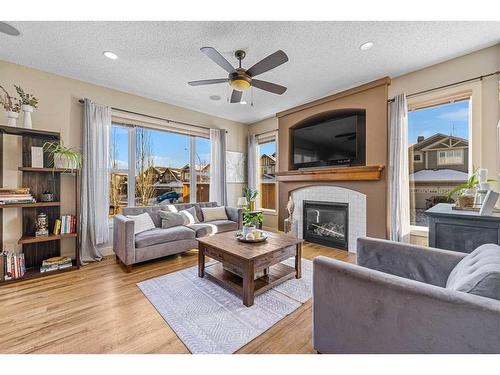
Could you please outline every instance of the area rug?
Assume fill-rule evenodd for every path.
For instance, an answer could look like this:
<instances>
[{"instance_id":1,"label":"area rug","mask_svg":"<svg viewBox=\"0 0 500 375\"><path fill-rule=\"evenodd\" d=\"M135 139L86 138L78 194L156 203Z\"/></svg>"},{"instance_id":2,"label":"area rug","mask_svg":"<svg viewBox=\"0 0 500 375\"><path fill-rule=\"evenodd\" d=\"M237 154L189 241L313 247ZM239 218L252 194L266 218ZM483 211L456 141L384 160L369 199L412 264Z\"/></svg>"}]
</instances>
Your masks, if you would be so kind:
<instances>
[{"instance_id":1,"label":"area rug","mask_svg":"<svg viewBox=\"0 0 500 375\"><path fill-rule=\"evenodd\" d=\"M199 278L197 274L197 266L141 282L137 284L143 293L191 352L196 354L201 353L209 353L228 354L233 353L270 328L279 321L294 311L312 297L312 261L302 259L302 279L291 279L260 295L255 297L254 305L248 308L243 305L241 297L205 278ZM295 265L292 258L282 262L291 266Z\"/></svg>"}]
</instances>

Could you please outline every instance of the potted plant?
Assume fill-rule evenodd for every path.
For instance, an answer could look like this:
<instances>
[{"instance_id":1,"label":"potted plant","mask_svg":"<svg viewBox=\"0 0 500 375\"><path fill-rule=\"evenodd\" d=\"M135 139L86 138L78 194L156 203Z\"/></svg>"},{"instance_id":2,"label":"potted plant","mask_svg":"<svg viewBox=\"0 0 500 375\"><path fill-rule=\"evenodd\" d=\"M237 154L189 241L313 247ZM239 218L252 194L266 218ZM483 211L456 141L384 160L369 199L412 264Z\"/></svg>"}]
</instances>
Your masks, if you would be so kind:
<instances>
[{"instance_id":1,"label":"potted plant","mask_svg":"<svg viewBox=\"0 0 500 375\"><path fill-rule=\"evenodd\" d=\"M0 85L0 89L2 90L4 94L0 94L0 103L6 111L7 121L7 126L16 127L17 118L18 118L21 106L21 101L10 96L6 89Z\"/></svg>"},{"instance_id":2,"label":"potted plant","mask_svg":"<svg viewBox=\"0 0 500 375\"><path fill-rule=\"evenodd\" d=\"M21 108L24 113L24 120L23 127L32 129L32 125L31 114L34 109L38 108L38 99L31 94L27 94L20 86L14 85L19 96L21 100Z\"/></svg>"},{"instance_id":3,"label":"potted plant","mask_svg":"<svg viewBox=\"0 0 500 375\"><path fill-rule=\"evenodd\" d=\"M249 210L251 211L255 210L255 202L258 195L258 190L247 187L246 186L243 190L243 196L246 197L249 206Z\"/></svg>"},{"instance_id":4,"label":"potted plant","mask_svg":"<svg viewBox=\"0 0 500 375\"><path fill-rule=\"evenodd\" d=\"M73 148L65 146L62 141L60 142L46 142L43 146L44 152L49 152L49 160L52 165L54 169L62 169L67 170L80 169L82 162L82 157L79 151Z\"/></svg>"},{"instance_id":5,"label":"potted plant","mask_svg":"<svg viewBox=\"0 0 500 375\"><path fill-rule=\"evenodd\" d=\"M254 231L259 226L263 223L264 219L264 215L260 212L252 213L250 209L244 207L243 212L243 236L245 236L250 233Z\"/></svg>"},{"instance_id":6,"label":"potted plant","mask_svg":"<svg viewBox=\"0 0 500 375\"><path fill-rule=\"evenodd\" d=\"M477 186L479 185L479 177L478 175L479 169L475 167L472 174L467 181L459 185L454 188L449 192L447 197L450 198L455 194L458 194L457 202L457 206L462 208L466 208L473 207L474 203ZM487 179L487 182L498 182L498 180L492 179Z\"/></svg>"}]
</instances>

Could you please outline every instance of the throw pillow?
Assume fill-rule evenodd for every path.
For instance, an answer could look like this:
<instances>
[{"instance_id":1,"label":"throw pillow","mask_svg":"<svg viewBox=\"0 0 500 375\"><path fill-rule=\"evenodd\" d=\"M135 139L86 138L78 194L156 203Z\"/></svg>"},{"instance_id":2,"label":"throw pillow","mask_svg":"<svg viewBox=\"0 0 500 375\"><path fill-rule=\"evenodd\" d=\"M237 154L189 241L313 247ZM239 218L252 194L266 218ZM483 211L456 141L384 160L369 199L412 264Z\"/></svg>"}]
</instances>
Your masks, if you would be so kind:
<instances>
[{"instance_id":1,"label":"throw pillow","mask_svg":"<svg viewBox=\"0 0 500 375\"><path fill-rule=\"evenodd\" d=\"M219 220L228 220L226 210L224 206L219 206L221 207L211 207L201 208L203 215L203 221L205 222Z\"/></svg>"},{"instance_id":2,"label":"throw pillow","mask_svg":"<svg viewBox=\"0 0 500 375\"><path fill-rule=\"evenodd\" d=\"M495 299L500 300L500 246L493 244L486 244L479 247L469 254L464 257L455 267L450 274L447 283L446 288L452 290L464 292Z\"/></svg>"},{"instance_id":3,"label":"throw pillow","mask_svg":"<svg viewBox=\"0 0 500 375\"><path fill-rule=\"evenodd\" d=\"M159 215L160 215L162 226L162 228L169 228L177 226L180 226L188 224L188 222L185 216L179 213L176 213L168 211L160 211Z\"/></svg>"},{"instance_id":4,"label":"throw pillow","mask_svg":"<svg viewBox=\"0 0 500 375\"><path fill-rule=\"evenodd\" d=\"M155 228L155 225L150 215L146 212L145 213L137 215L127 215L127 218L133 219L135 223L134 228L134 234L137 234Z\"/></svg>"},{"instance_id":5,"label":"throw pillow","mask_svg":"<svg viewBox=\"0 0 500 375\"><path fill-rule=\"evenodd\" d=\"M188 221L187 224L191 224L198 223L199 221L197 217L196 210L194 206L191 208L179 211L179 214L183 215Z\"/></svg>"}]
</instances>

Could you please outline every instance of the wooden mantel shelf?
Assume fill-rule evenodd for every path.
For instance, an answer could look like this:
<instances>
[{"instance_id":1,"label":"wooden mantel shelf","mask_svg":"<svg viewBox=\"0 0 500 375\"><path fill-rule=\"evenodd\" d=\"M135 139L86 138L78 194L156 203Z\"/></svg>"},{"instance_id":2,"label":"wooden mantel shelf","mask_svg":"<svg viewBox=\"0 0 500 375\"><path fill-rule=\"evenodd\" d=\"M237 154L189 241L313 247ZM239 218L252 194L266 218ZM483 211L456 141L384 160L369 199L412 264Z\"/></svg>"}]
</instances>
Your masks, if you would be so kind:
<instances>
[{"instance_id":1,"label":"wooden mantel shelf","mask_svg":"<svg viewBox=\"0 0 500 375\"><path fill-rule=\"evenodd\" d=\"M282 172L277 172L277 181L284 182L315 181L375 181L381 179L384 166L382 165L375 165L373 166L338 167L334 168L323 168Z\"/></svg>"}]
</instances>

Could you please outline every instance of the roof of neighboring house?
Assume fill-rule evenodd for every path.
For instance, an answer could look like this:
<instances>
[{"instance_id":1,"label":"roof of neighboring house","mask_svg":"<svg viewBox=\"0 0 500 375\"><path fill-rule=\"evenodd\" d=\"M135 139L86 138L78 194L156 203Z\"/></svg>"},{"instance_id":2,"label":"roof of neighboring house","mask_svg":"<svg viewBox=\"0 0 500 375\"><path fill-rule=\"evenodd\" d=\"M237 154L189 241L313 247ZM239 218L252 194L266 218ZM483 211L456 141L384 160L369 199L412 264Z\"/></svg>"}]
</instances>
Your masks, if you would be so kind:
<instances>
[{"instance_id":1,"label":"roof of neighboring house","mask_svg":"<svg viewBox=\"0 0 500 375\"><path fill-rule=\"evenodd\" d=\"M274 153L271 155L265 154L261 155L261 159L265 157L266 157L272 160L272 161L276 161L275 155Z\"/></svg>"},{"instance_id":2,"label":"roof of neighboring house","mask_svg":"<svg viewBox=\"0 0 500 375\"><path fill-rule=\"evenodd\" d=\"M444 181L466 181L469 177L467 173L450 169L441 169L437 170L421 170L409 175L409 180L413 182Z\"/></svg>"},{"instance_id":3,"label":"roof of neighboring house","mask_svg":"<svg viewBox=\"0 0 500 375\"><path fill-rule=\"evenodd\" d=\"M441 133L437 133L427 138L420 142L418 142L410 146L409 149L411 151L418 151L423 149L441 140L449 138L454 141L459 142L463 142L468 145L468 140L464 139L463 138L450 135L445 135Z\"/></svg>"}]
</instances>

